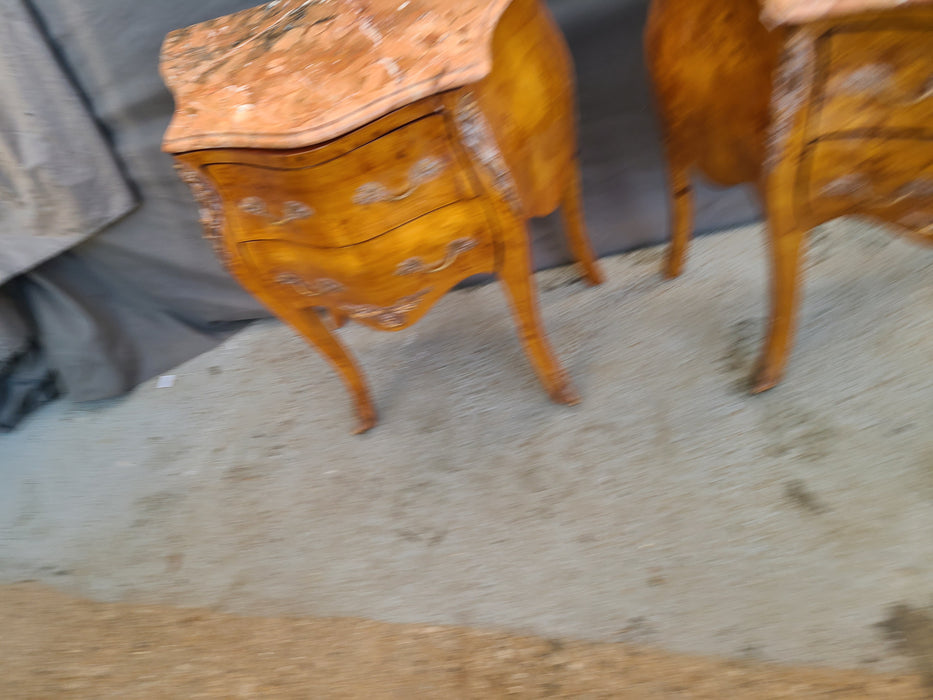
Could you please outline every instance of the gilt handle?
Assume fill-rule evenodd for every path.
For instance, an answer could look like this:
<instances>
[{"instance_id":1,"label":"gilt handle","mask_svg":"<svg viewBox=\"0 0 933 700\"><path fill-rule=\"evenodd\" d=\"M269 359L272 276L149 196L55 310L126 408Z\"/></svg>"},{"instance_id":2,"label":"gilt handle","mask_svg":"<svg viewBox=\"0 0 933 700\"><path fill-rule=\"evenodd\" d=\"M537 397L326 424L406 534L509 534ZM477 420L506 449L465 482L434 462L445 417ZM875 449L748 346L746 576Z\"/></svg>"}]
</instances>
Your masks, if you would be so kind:
<instances>
[{"instance_id":1,"label":"gilt handle","mask_svg":"<svg viewBox=\"0 0 933 700\"><path fill-rule=\"evenodd\" d=\"M250 214L272 220L268 224L274 226L281 226L291 222L311 218L315 213L313 209L304 203L290 200L283 203L282 208L282 218L275 219L268 209L264 201L258 197L253 196L243 199L239 204L240 209Z\"/></svg>"},{"instance_id":2,"label":"gilt handle","mask_svg":"<svg viewBox=\"0 0 933 700\"><path fill-rule=\"evenodd\" d=\"M474 248L479 244L477 240L469 238L462 238L455 240L448 244L446 254L443 260L433 265L426 264L421 258L410 258L399 264L395 272L395 276L404 276L420 274L433 274L444 270L452 266L461 254Z\"/></svg>"},{"instance_id":3,"label":"gilt handle","mask_svg":"<svg viewBox=\"0 0 933 700\"><path fill-rule=\"evenodd\" d=\"M353 198L354 204L362 206L386 202L396 202L404 200L411 196L420 186L433 179L444 170L445 164L441 158L435 157L426 157L416 162L409 171L409 186L403 191L399 193L394 193L381 183L377 182L366 183L357 188Z\"/></svg>"},{"instance_id":4,"label":"gilt handle","mask_svg":"<svg viewBox=\"0 0 933 700\"><path fill-rule=\"evenodd\" d=\"M933 75L931 75L921 90L911 98L902 101L902 104L911 105L917 105L929 99L933 98Z\"/></svg>"}]
</instances>

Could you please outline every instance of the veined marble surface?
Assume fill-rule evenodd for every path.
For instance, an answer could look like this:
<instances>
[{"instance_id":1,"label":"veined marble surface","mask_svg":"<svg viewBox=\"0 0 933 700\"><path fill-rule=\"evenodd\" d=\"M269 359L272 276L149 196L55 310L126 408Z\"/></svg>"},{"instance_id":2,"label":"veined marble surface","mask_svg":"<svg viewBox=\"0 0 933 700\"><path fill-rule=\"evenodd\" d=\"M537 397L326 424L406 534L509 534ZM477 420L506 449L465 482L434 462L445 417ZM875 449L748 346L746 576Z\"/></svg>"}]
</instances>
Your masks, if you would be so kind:
<instances>
[{"instance_id":1,"label":"veined marble surface","mask_svg":"<svg viewBox=\"0 0 933 700\"><path fill-rule=\"evenodd\" d=\"M798 24L846 14L884 10L916 5L931 4L933 0L761 0L763 17L768 24Z\"/></svg>"},{"instance_id":2,"label":"veined marble surface","mask_svg":"<svg viewBox=\"0 0 933 700\"><path fill-rule=\"evenodd\" d=\"M338 136L402 106L444 90L472 83L486 76L491 68L491 37L501 15L512 0L280 0L173 32L164 41L160 66L164 80L175 97L176 112L163 140L164 151L176 152L215 147L293 148L318 143Z\"/></svg>"}]
</instances>

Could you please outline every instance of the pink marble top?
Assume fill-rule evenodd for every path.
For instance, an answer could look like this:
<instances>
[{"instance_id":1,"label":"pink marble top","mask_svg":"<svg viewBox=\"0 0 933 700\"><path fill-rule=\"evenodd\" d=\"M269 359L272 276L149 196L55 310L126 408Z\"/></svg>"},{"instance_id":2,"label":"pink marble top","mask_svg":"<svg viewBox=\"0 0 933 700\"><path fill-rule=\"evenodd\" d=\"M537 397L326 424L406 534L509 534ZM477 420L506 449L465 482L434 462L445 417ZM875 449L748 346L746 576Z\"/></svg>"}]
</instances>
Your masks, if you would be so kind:
<instances>
[{"instance_id":1,"label":"pink marble top","mask_svg":"<svg viewBox=\"0 0 933 700\"><path fill-rule=\"evenodd\" d=\"M163 140L163 151L174 152L219 147L289 148L311 145L335 138L392 110L441 91L478 81L491 71L491 35L500 17L512 0L280 0L169 33L163 45L160 67L164 79L175 98L176 112Z\"/></svg>"},{"instance_id":2,"label":"pink marble top","mask_svg":"<svg viewBox=\"0 0 933 700\"><path fill-rule=\"evenodd\" d=\"M931 4L933 0L760 0L762 7L762 17L769 25L790 24L799 24L842 15L863 12L885 10L914 5Z\"/></svg>"}]
</instances>

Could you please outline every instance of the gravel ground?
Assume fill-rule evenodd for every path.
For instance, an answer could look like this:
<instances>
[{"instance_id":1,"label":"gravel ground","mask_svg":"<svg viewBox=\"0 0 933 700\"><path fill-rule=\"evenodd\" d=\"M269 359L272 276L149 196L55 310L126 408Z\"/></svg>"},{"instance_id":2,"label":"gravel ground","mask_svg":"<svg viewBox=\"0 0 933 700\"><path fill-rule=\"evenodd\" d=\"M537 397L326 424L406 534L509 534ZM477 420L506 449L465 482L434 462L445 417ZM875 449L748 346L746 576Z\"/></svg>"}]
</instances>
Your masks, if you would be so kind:
<instances>
[{"instance_id":1,"label":"gravel ground","mask_svg":"<svg viewBox=\"0 0 933 700\"><path fill-rule=\"evenodd\" d=\"M0 441L0 586L30 579L97 602L179 606L263 618L362 618L389 623L448 626L645 647L759 663L933 675L933 284L933 251L896 239L880 228L843 219L811 235L798 343L784 384L761 396L748 396L745 383L758 349L766 313L767 277L760 225L696 240L686 274L670 282L658 276L663 247L602 260L609 281L599 288L584 287L571 267L538 274L542 310L552 340L584 399L573 409L548 403L521 352L497 284L451 293L418 325L402 334L379 334L354 325L340 331L367 370L382 422L370 434L354 437L346 394L333 372L294 332L278 322L257 323L216 349L175 369L170 388L150 382L120 400L82 407L63 401L47 407ZM581 679L552 681L551 661L538 655L527 672L569 689ZM479 660L457 665L477 684ZM613 687L626 681L609 674L591 687ZM399 627L370 627L391 640Z\"/></svg>"},{"instance_id":2,"label":"gravel ground","mask_svg":"<svg viewBox=\"0 0 933 700\"><path fill-rule=\"evenodd\" d=\"M278 698L664 698L925 698L919 676L874 675L861 671L786 667L674 654L624 644L599 644L522 636L467 628L393 624L356 619L276 618L240 617L199 609L95 603L63 595L50 587L28 583L4 587L0 598L0 696L7 698Z\"/></svg>"}]
</instances>

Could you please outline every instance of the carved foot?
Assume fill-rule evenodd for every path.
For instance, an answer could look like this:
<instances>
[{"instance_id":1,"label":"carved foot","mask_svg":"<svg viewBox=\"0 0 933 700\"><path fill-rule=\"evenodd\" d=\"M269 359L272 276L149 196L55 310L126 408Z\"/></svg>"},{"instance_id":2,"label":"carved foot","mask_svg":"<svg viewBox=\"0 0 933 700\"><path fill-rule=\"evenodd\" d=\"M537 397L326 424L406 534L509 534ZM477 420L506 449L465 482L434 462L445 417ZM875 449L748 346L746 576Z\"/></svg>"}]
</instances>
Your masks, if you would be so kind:
<instances>
[{"instance_id":1,"label":"carved foot","mask_svg":"<svg viewBox=\"0 0 933 700\"><path fill-rule=\"evenodd\" d=\"M357 422L351 433L354 435L359 435L367 432L375 426L377 422L377 415L374 409L370 408L365 409L358 409L357 414Z\"/></svg>"},{"instance_id":2,"label":"carved foot","mask_svg":"<svg viewBox=\"0 0 933 700\"><path fill-rule=\"evenodd\" d=\"M549 396L553 402L566 405L577 405L582 400L568 377L561 377L551 384L548 390Z\"/></svg>"},{"instance_id":3,"label":"carved foot","mask_svg":"<svg viewBox=\"0 0 933 700\"><path fill-rule=\"evenodd\" d=\"M670 255L667 259L664 267L662 271L662 274L665 279L673 279L681 275L683 271L684 263L683 258Z\"/></svg>"},{"instance_id":4,"label":"carved foot","mask_svg":"<svg viewBox=\"0 0 933 700\"><path fill-rule=\"evenodd\" d=\"M754 372L750 380L750 392L753 394L760 394L775 387L781 380L783 376L783 371L759 365Z\"/></svg>"},{"instance_id":5,"label":"carved foot","mask_svg":"<svg viewBox=\"0 0 933 700\"><path fill-rule=\"evenodd\" d=\"M588 286L596 286L600 285L605 281L605 277L599 265L594 262L594 263L584 266L583 275L583 279Z\"/></svg>"}]
</instances>

